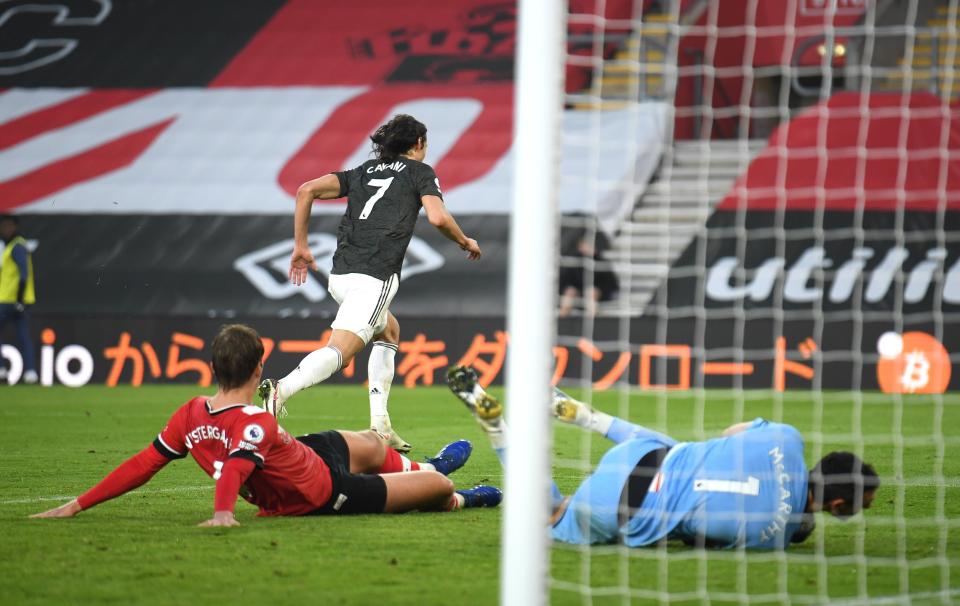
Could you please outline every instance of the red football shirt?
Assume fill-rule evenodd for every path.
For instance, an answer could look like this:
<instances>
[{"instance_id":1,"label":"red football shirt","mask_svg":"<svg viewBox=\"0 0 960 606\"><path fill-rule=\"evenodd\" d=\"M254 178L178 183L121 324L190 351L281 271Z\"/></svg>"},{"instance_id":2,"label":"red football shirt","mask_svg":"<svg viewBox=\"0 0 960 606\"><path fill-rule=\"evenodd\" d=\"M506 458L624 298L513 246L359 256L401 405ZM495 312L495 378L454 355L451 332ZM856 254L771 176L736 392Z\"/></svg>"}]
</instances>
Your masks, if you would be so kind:
<instances>
[{"instance_id":1,"label":"red football shirt","mask_svg":"<svg viewBox=\"0 0 960 606\"><path fill-rule=\"evenodd\" d=\"M292 437L278 425L274 417L261 408L246 404L237 404L212 412L206 397L200 396L189 401L175 412L153 444L160 453L170 458L184 458L188 452L208 475L217 481L224 463L231 457L247 458L256 465L240 492L244 499L260 508L260 516L301 515L309 513L323 506L330 498L332 487L329 468L313 450Z\"/></svg>"}]
</instances>

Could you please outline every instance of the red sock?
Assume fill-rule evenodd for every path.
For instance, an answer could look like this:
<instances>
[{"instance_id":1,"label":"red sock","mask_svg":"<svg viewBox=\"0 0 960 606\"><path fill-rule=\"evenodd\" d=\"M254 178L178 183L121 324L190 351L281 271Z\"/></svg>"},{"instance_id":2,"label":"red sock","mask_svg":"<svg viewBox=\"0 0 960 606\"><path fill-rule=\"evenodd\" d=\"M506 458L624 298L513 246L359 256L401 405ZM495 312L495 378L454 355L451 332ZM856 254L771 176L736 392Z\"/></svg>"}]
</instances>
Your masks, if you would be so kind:
<instances>
[{"instance_id":1,"label":"red sock","mask_svg":"<svg viewBox=\"0 0 960 606\"><path fill-rule=\"evenodd\" d=\"M382 465L377 472L381 474L414 471L421 469L418 463L410 460L392 448L386 447L385 459Z\"/></svg>"}]
</instances>

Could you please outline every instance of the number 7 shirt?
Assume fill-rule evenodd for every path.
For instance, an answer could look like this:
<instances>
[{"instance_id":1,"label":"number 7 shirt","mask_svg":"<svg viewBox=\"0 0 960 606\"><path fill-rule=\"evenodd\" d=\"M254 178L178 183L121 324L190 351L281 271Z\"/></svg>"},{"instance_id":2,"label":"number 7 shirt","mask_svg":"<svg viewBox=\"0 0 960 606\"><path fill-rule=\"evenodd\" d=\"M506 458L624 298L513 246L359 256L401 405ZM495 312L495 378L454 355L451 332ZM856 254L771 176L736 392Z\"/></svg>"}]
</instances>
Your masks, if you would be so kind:
<instances>
[{"instance_id":1,"label":"number 7 shirt","mask_svg":"<svg viewBox=\"0 0 960 606\"><path fill-rule=\"evenodd\" d=\"M404 256L412 236L422 203L422 196L431 195L443 199L436 173L428 164L404 157L399 157L392 161L369 160L357 167L346 171L334 173L340 182L340 197L348 197L347 207L339 225L337 235L338 245L333 260L332 274L360 273L384 281L394 274L399 277Z\"/></svg>"}]
</instances>

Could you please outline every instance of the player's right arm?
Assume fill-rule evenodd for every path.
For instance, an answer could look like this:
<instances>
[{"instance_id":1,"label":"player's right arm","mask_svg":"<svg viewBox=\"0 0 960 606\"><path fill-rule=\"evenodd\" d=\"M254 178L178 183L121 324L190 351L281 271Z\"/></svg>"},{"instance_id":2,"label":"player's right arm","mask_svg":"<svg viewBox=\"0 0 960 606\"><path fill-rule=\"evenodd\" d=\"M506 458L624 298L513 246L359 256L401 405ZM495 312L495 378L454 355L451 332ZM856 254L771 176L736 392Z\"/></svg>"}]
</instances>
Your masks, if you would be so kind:
<instances>
[{"instance_id":1,"label":"player's right arm","mask_svg":"<svg viewBox=\"0 0 960 606\"><path fill-rule=\"evenodd\" d=\"M77 498L64 505L54 509L31 516L37 518L71 517L83 510L88 509L98 504L122 495L141 486L147 482L170 461L150 445L139 453L130 458L119 466L96 485Z\"/></svg>"},{"instance_id":2,"label":"player's right arm","mask_svg":"<svg viewBox=\"0 0 960 606\"><path fill-rule=\"evenodd\" d=\"M732 425L725 429L722 433L722 437L728 437L745 431L751 427L754 423L754 420L749 422L743 422Z\"/></svg>"},{"instance_id":3,"label":"player's right arm","mask_svg":"<svg viewBox=\"0 0 960 606\"><path fill-rule=\"evenodd\" d=\"M724 430L722 434L723 437L728 437L751 430L757 430L762 429L776 431L784 435L788 435L797 440L802 444L802 437L797 429L791 425L769 421L761 417L758 417L753 420L739 423L732 425Z\"/></svg>"},{"instance_id":4,"label":"player's right arm","mask_svg":"<svg viewBox=\"0 0 960 606\"><path fill-rule=\"evenodd\" d=\"M183 434L180 430L182 417L187 407L183 406L173 415L164 429L150 445L121 464L96 485L75 499L59 507L30 516L34 518L51 518L72 517L81 511L122 495L143 485L172 460L186 456L186 447L183 441Z\"/></svg>"},{"instance_id":5,"label":"player's right arm","mask_svg":"<svg viewBox=\"0 0 960 606\"><path fill-rule=\"evenodd\" d=\"M306 280L309 269L317 270L318 266L309 249L308 240L309 221L314 200L321 199L333 199L343 196L340 177L332 173L319 178L306 182L299 187L296 196L294 226L294 248L291 258L289 273L290 281L297 285L303 284Z\"/></svg>"}]
</instances>

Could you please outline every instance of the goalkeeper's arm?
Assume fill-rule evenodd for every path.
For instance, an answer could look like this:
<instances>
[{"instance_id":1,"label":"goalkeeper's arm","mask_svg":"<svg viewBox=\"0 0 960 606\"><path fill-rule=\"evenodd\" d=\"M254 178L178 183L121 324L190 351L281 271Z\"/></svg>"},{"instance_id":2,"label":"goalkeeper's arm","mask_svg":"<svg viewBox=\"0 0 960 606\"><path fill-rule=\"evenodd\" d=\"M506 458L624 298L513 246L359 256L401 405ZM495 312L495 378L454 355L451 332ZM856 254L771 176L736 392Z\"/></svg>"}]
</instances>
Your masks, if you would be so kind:
<instances>
[{"instance_id":1,"label":"goalkeeper's arm","mask_svg":"<svg viewBox=\"0 0 960 606\"><path fill-rule=\"evenodd\" d=\"M728 427L722 432L722 437L728 437L742 432L750 428L754 421L748 421L735 424Z\"/></svg>"}]
</instances>

